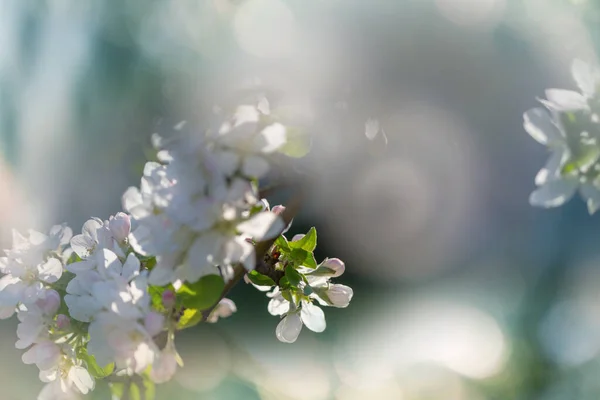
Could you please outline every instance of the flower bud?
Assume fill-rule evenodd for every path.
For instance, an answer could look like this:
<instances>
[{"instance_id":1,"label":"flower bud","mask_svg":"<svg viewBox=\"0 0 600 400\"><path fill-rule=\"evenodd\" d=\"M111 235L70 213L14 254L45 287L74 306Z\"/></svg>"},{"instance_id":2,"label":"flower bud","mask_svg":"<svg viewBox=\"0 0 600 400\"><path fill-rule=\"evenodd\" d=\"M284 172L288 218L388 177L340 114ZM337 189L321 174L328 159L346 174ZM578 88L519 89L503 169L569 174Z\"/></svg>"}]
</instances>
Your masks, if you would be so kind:
<instances>
[{"instance_id":1,"label":"flower bud","mask_svg":"<svg viewBox=\"0 0 600 400\"><path fill-rule=\"evenodd\" d=\"M345 265L343 261L337 258L330 258L332 259L327 259L322 262L319 266L320 269L322 267L330 269L332 271L329 275L328 273L327 275L335 278L340 276L344 273L345 269Z\"/></svg>"},{"instance_id":2,"label":"flower bud","mask_svg":"<svg viewBox=\"0 0 600 400\"><path fill-rule=\"evenodd\" d=\"M63 314L59 314L57 317L56 321L56 325L59 330L67 330L70 326L70 318L67 316Z\"/></svg>"},{"instance_id":3,"label":"flower bud","mask_svg":"<svg viewBox=\"0 0 600 400\"><path fill-rule=\"evenodd\" d=\"M155 312L149 312L146 316L144 321L144 325L147 331L152 337L155 336L162 331L164 324L165 317L162 315Z\"/></svg>"},{"instance_id":4,"label":"flower bud","mask_svg":"<svg viewBox=\"0 0 600 400\"><path fill-rule=\"evenodd\" d=\"M212 323L217 322L219 318L226 318L230 316L237 311L236 305L231 299L223 298L218 304L208 317L207 322Z\"/></svg>"},{"instance_id":5,"label":"flower bud","mask_svg":"<svg viewBox=\"0 0 600 400\"><path fill-rule=\"evenodd\" d=\"M301 239L306 235L304 234L297 234L293 236L291 240L293 242L297 241Z\"/></svg>"},{"instance_id":6,"label":"flower bud","mask_svg":"<svg viewBox=\"0 0 600 400\"><path fill-rule=\"evenodd\" d=\"M348 306L353 296L353 290L349 287L344 285L338 284L332 284L326 292L326 295L329 300L328 303L332 306L339 308L344 308Z\"/></svg>"},{"instance_id":7,"label":"flower bud","mask_svg":"<svg viewBox=\"0 0 600 400\"><path fill-rule=\"evenodd\" d=\"M118 212L115 216L110 218L109 223L109 228L112 235L118 242L123 242L128 236L131 230L131 221L129 215L122 212Z\"/></svg>"},{"instance_id":8,"label":"flower bud","mask_svg":"<svg viewBox=\"0 0 600 400\"><path fill-rule=\"evenodd\" d=\"M42 311L46 315L53 315L57 312L60 307L61 302L60 295L55 290L49 289L45 293L43 298L37 300L36 304Z\"/></svg>"},{"instance_id":9,"label":"flower bud","mask_svg":"<svg viewBox=\"0 0 600 400\"><path fill-rule=\"evenodd\" d=\"M280 215L285 211L286 207L282 205L277 205L273 207L271 211L276 214L279 215Z\"/></svg>"},{"instance_id":10,"label":"flower bud","mask_svg":"<svg viewBox=\"0 0 600 400\"><path fill-rule=\"evenodd\" d=\"M162 295L162 303L165 308L169 309L171 308L175 305L176 301L176 296L174 292L170 290L165 290Z\"/></svg>"}]
</instances>

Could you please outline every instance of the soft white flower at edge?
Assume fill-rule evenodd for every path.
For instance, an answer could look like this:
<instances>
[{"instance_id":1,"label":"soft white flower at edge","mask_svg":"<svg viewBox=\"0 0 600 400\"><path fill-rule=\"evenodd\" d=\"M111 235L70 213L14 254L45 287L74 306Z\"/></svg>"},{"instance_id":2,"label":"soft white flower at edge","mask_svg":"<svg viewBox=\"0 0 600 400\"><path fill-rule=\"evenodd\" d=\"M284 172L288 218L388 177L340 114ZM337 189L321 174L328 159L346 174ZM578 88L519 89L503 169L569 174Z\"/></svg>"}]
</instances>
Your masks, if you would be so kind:
<instances>
[{"instance_id":1,"label":"soft white flower at edge","mask_svg":"<svg viewBox=\"0 0 600 400\"><path fill-rule=\"evenodd\" d=\"M291 304L291 309L280 322L276 329L276 336L281 342L288 343L294 343L298 337L303 325L312 331L318 333L323 332L326 328L326 323L324 314L321 308L303 300L301 303L301 308L299 312Z\"/></svg>"}]
</instances>

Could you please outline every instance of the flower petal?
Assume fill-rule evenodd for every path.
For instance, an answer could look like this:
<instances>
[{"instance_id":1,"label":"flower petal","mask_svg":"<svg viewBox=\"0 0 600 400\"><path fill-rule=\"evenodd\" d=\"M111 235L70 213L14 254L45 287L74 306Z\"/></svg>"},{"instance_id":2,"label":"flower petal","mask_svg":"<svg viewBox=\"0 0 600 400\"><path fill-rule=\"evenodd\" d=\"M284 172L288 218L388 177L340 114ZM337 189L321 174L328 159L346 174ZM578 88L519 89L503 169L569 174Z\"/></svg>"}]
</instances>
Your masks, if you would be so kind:
<instances>
[{"instance_id":1,"label":"flower petal","mask_svg":"<svg viewBox=\"0 0 600 400\"><path fill-rule=\"evenodd\" d=\"M529 201L531 205L548 208L555 207L562 205L572 197L576 190L578 183L577 178L566 178L564 179L548 181L533 192L530 196Z\"/></svg>"},{"instance_id":2,"label":"flower petal","mask_svg":"<svg viewBox=\"0 0 600 400\"><path fill-rule=\"evenodd\" d=\"M82 394L86 394L90 391L94 389L94 380L86 369L82 367L78 366L72 366L69 371L68 376L69 380L77 387Z\"/></svg>"},{"instance_id":3,"label":"flower petal","mask_svg":"<svg viewBox=\"0 0 600 400\"><path fill-rule=\"evenodd\" d=\"M587 99L580 93L573 91L561 89L549 89L545 91L547 100L542 102L555 111L568 112L588 109Z\"/></svg>"},{"instance_id":4,"label":"flower petal","mask_svg":"<svg viewBox=\"0 0 600 400\"><path fill-rule=\"evenodd\" d=\"M547 111L541 108L533 108L524 113L523 117L524 119L524 128L530 135L533 138L538 142L545 145L552 143L561 143L565 141L564 136L557 125L556 125Z\"/></svg>"},{"instance_id":5,"label":"flower petal","mask_svg":"<svg viewBox=\"0 0 600 400\"><path fill-rule=\"evenodd\" d=\"M279 341L286 343L294 343L297 339L299 335L302 328L302 321L300 317L297 313L293 313L288 315L281 320L276 329L276 336Z\"/></svg>"},{"instance_id":6,"label":"flower petal","mask_svg":"<svg viewBox=\"0 0 600 400\"><path fill-rule=\"evenodd\" d=\"M46 263L42 264L38 267L39 278L43 281L49 283L53 283L57 281L62 276L63 268L61 261L55 258L49 258Z\"/></svg>"},{"instance_id":7,"label":"flower petal","mask_svg":"<svg viewBox=\"0 0 600 400\"><path fill-rule=\"evenodd\" d=\"M309 302L303 301L302 306L300 313L302 321L306 326L309 329L314 332L323 332L326 327L326 323L324 314L321 308L318 307Z\"/></svg>"},{"instance_id":8,"label":"flower petal","mask_svg":"<svg viewBox=\"0 0 600 400\"><path fill-rule=\"evenodd\" d=\"M251 236L254 240L259 241L267 240L279 235L285 227L283 220L276 214L272 212L266 211L264 212L260 212L249 219L239 224L237 228L240 232Z\"/></svg>"}]
</instances>

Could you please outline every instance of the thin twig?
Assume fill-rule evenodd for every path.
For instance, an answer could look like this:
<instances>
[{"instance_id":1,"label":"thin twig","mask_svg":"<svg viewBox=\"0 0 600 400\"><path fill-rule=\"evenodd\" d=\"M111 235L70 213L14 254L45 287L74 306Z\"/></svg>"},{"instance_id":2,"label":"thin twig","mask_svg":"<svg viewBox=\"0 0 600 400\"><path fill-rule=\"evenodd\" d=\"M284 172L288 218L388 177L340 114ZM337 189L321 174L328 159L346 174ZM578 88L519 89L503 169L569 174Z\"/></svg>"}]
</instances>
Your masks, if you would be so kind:
<instances>
[{"instance_id":1,"label":"thin twig","mask_svg":"<svg viewBox=\"0 0 600 400\"><path fill-rule=\"evenodd\" d=\"M280 216L284 222L282 230L273 238L256 244L255 249L256 262L263 260L265 253L269 250L276 240L282 233L283 229L288 226L300 209L303 201L303 194L298 194L293 197ZM247 271L245 269L240 263L234 267L234 274L232 278L225 286L218 301L210 307L202 312L202 322L205 322L219 303L243 277Z\"/></svg>"}]
</instances>

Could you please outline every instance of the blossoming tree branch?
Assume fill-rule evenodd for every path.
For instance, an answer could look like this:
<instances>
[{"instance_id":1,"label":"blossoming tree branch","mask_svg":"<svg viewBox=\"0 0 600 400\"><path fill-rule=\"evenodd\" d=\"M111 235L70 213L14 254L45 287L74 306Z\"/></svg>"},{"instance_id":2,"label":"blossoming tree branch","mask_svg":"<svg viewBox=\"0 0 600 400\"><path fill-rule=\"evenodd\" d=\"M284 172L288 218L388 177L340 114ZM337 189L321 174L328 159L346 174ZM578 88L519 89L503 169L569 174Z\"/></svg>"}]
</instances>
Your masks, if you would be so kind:
<instances>
[{"instance_id":1,"label":"blossoming tree branch","mask_svg":"<svg viewBox=\"0 0 600 400\"><path fill-rule=\"evenodd\" d=\"M97 380L106 380L111 388L113 399L153 399L155 384L167 382L184 362L177 352L175 343L177 332L201 323L213 323L236 312L235 303L225 297L230 289L242 279L267 295L269 313L280 318L274 337L285 343L294 343L304 326L314 332L323 332L327 326L321 306L347 307L353 295L352 288L330 281L343 274L346 265L336 257L318 261L313 257L318 238L315 228L291 238L284 236L301 201L293 197L287 208L279 205L271 208L267 200L259 198L259 182L268 175L273 160L278 157L302 156L306 151L297 145L304 140L293 130L277 121L263 102L239 106L204 132L184 133L165 139L155 135L153 141L158 161L146 163L139 187L129 188L122 197L123 211L105 220L94 217L84 224L81 233L73 236L70 227L56 225L46 234L30 230L25 234L13 231L13 245L0 260L0 318L10 318L15 312L19 320L16 347L24 350L22 361L39 367L39 378L46 384L38 396L39 400L75 399L94 390Z\"/></svg>"}]
</instances>

